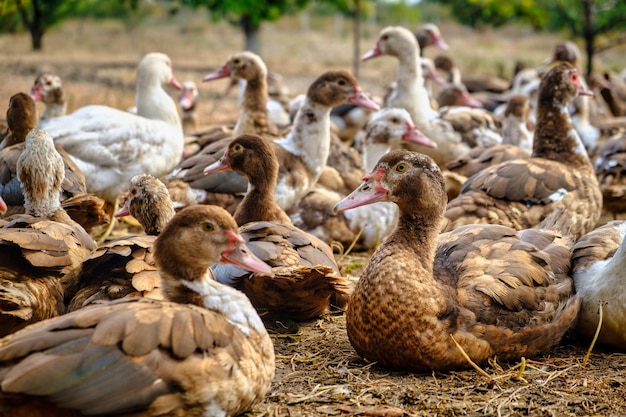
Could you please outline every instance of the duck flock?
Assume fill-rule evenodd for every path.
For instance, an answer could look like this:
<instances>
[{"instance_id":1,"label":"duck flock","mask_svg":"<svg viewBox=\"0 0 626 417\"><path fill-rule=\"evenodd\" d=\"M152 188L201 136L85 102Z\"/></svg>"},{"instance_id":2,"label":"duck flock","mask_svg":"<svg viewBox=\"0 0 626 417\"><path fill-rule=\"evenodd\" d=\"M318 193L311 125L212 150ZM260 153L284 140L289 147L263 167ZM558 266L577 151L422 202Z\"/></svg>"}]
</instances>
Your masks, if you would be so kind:
<instances>
[{"instance_id":1,"label":"duck flock","mask_svg":"<svg viewBox=\"0 0 626 417\"><path fill-rule=\"evenodd\" d=\"M580 72L580 53L573 43L558 44L543 69L519 68L511 82L464 80L451 58L425 59L420 51L429 46L448 49L436 25L429 24L416 34L400 26L385 27L363 61L389 56L397 60L397 77L382 100L368 96L351 73L340 69L319 74L303 95L289 98L259 56L247 51L235 53L201 82L229 78L239 92L240 112L235 124L202 130L194 113L199 91L195 82L178 82L168 55L150 52L139 62L136 75L136 107L132 111L90 104L67 115L67 94L58 75L40 74L29 93L18 92L10 98L0 152L0 416L228 416L243 413L265 398L275 377L275 349L266 329L267 319L311 320L333 311L345 314L347 337L360 358L396 370L425 372L462 369L491 360L514 361L538 355L557 345L569 330L590 342L599 329L597 342L621 352L626 349L626 221L616 220L626 209L626 87L625 77L608 73L585 81ZM357 283L353 286L335 260L338 248L373 252ZM114 225L129 215L144 231L113 237ZM164 87L169 85L181 91L178 104ZM39 115L34 101L43 101L46 109Z\"/></svg>"}]
</instances>

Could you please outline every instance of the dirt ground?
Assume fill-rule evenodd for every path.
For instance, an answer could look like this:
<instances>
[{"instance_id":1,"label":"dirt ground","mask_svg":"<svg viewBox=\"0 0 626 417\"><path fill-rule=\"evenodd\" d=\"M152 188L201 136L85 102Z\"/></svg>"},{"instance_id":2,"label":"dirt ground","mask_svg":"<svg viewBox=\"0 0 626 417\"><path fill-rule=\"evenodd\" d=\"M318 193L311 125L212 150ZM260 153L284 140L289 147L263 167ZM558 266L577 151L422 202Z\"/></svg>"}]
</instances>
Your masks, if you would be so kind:
<instances>
[{"instance_id":1,"label":"dirt ground","mask_svg":"<svg viewBox=\"0 0 626 417\"><path fill-rule=\"evenodd\" d=\"M626 416L626 354L594 348L586 364L584 358L590 343L569 336L557 347L541 356L518 363L505 364L494 361L480 372L475 369L447 373L415 374L390 371L362 361L351 347L346 335L344 315L330 314L310 323L268 323L275 346L277 361L276 376L268 397L247 416L555 416ZM10 95L18 91L28 91L36 75L42 71L56 72L61 76L70 95L69 112L85 104L101 103L121 108L134 106L134 72L141 55L159 49L172 57L176 78L200 80L203 75L222 64L228 55L239 50L243 42L238 32L226 25L206 25L206 18L189 17L183 22L167 26L150 21L144 27L129 31L115 23L69 22L49 33L44 40L45 51L38 53L30 52L28 35L0 35L0 70L4 76L0 88L0 114L4 114ZM264 56L270 69L282 73L293 95L303 92L311 81L325 69L350 68L352 60L350 36L332 31L332 24L316 23L320 29L302 33L295 17L269 26L262 37ZM538 35L519 29L477 33L450 24L441 26L455 58L471 74L509 75L517 57L533 65L543 61L559 38L555 35ZM201 85L199 111L204 126L234 121L238 112L234 97L222 97L226 81ZM366 91L378 96L395 74L395 62L382 58L362 65L359 79ZM354 283L370 254L357 253L338 259ZM625 67L624 49L598 57L599 67L616 70ZM378 29L366 27L361 46L363 53L373 45Z\"/></svg>"}]
</instances>

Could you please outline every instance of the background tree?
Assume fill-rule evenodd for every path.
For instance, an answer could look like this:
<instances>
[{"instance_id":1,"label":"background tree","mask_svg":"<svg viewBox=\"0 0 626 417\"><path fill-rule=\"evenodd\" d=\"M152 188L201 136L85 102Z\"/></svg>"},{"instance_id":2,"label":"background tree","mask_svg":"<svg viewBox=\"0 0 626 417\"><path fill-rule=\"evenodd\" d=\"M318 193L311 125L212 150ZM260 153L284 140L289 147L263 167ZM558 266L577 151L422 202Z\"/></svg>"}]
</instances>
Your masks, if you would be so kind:
<instances>
[{"instance_id":1,"label":"background tree","mask_svg":"<svg viewBox=\"0 0 626 417\"><path fill-rule=\"evenodd\" d=\"M211 18L217 21L218 20L224 19L240 27L244 34L245 42L245 49L260 54L260 46L259 35L262 22L267 21L274 21L285 14L295 12L300 10L308 4L308 0L267 0L263 1L255 0L179 0L181 4L191 6L195 8L200 7L205 7L209 10Z\"/></svg>"},{"instance_id":2,"label":"background tree","mask_svg":"<svg viewBox=\"0 0 626 417\"><path fill-rule=\"evenodd\" d=\"M31 35L32 50L41 50L43 46L43 38L47 30L67 19L77 17L112 17L126 19L137 9L139 0L0 0L0 31L15 31L23 27L27 29Z\"/></svg>"},{"instance_id":3,"label":"background tree","mask_svg":"<svg viewBox=\"0 0 626 417\"><path fill-rule=\"evenodd\" d=\"M586 75L589 76L593 70L593 59L595 54L626 42L626 1L622 0L511 0L505 1L495 0L427 0L432 3L439 3L449 6L452 16L461 23L472 27L491 26L497 27L512 22L527 24L536 29L561 30L566 29L575 38L580 38L584 40L587 59Z\"/></svg>"}]
</instances>

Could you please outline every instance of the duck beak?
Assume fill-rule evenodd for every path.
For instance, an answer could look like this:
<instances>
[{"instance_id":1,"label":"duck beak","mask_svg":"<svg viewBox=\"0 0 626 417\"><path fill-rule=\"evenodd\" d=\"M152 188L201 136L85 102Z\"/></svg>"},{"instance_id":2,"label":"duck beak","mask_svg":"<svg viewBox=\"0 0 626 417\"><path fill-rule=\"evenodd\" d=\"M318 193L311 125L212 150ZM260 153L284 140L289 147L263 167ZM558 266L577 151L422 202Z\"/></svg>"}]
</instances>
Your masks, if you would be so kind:
<instances>
[{"instance_id":1,"label":"duck beak","mask_svg":"<svg viewBox=\"0 0 626 417\"><path fill-rule=\"evenodd\" d=\"M223 156L218 160L205 168L204 168L203 172L205 175L210 173L214 173L223 171L227 171L232 169L230 165L227 161L227 153L225 152Z\"/></svg>"},{"instance_id":2,"label":"duck beak","mask_svg":"<svg viewBox=\"0 0 626 417\"><path fill-rule=\"evenodd\" d=\"M179 104L182 109L189 110L193 105L193 90L189 89L184 89L186 90L183 90L181 95L179 99Z\"/></svg>"},{"instance_id":3,"label":"duck beak","mask_svg":"<svg viewBox=\"0 0 626 417\"><path fill-rule=\"evenodd\" d=\"M460 104L466 106L474 108L481 108L483 107L482 103L477 100L470 95L469 93L465 92L464 91L460 99Z\"/></svg>"},{"instance_id":4,"label":"duck beak","mask_svg":"<svg viewBox=\"0 0 626 417\"><path fill-rule=\"evenodd\" d=\"M242 237L233 231L228 231L229 241L229 247L221 253L220 262L229 263L255 273L271 277L275 276L274 275L272 268L252 253L246 245Z\"/></svg>"},{"instance_id":5,"label":"duck beak","mask_svg":"<svg viewBox=\"0 0 626 417\"><path fill-rule=\"evenodd\" d=\"M361 61L366 61L368 60L382 55L382 52L377 44L375 47L366 53L361 57Z\"/></svg>"},{"instance_id":6,"label":"duck beak","mask_svg":"<svg viewBox=\"0 0 626 417\"><path fill-rule=\"evenodd\" d=\"M5 214L7 212L8 208L4 200L0 197L0 214Z\"/></svg>"},{"instance_id":7,"label":"duck beak","mask_svg":"<svg viewBox=\"0 0 626 417\"><path fill-rule=\"evenodd\" d=\"M590 90L586 90L581 84L579 87L578 94L582 96L588 96L592 97L595 96L594 92Z\"/></svg>"},{"instance_id":8,"label":"duck beak","mask_svg":"<svg viewBox=\"0 0 626 417\"><path fill-rule=\"evenodd\" d=\"M182 86L176 78L172 75L170 80L169 83L171 85L178 90L182 92L183 88Z\"/></svg>"},{"instance_id":9,"label":"duck beak","mask_svg":"<svg viewBox=\"0 0 626 417\"><path fill-rule=\"evenodd\" d=\"M354 104L358 106L377 111L380 109L379 105L370 99L359 87L355 87L354 91L354 95L348 99L348 103Z\"/></svg>"},{"instance_id":10,"label":"duck beak","mask_svg":"<svg viewBox=\"0 0 626 417\"><path fill-rule=\"evenodd\" d=\"M433 46L438 48L444 51L447 51L449 48L448 44L445 41L440 35L439 37L435 38L432 43Z\"/></svg>"},{"instance_id":11,"label":"duck beak","mask_svg":"<svg viewBox=\"0 0 626 417\"><path fill-rule=\"evenodd\" d=\"M407 122L407 132L402 136L402 140L408 142L417 144L432 148L436 148L438 144L434 142L422 133L416 126L411 123Z\"/></svg>"},{"instance_id":12,"label":"duck beak","mask_svg":"<svg viewBox=\"0 0 626 417\"><path fill-rule=\"evenodd\" d=\"M44 98L42 92L41 93L42 85L40 84L34 84L29 93L29 96L35 101L42 101Z\"/></svg>"},{"instance_id":13,"label":"duck beak","mask_svg":"<svg viewBox=\"0 0 626 417\"><path fill-rule=\"evenodd\" d=\"M204 82L210 81L223 78L228 77L230 76L230 72L226 64L223 64L219 69L204 76L202 80Z\"/></svg>"},{"instance_id":14,"label":"duck beak","mask_svg":"<svg viewBox=\"0 0 626 417\"><path fill-rule=\"evenodd\" d=\"M130 210L130 203L131 199L130 190L125 199L125 203L124 203L123 207L122 207L114 213L114 217L118 218L126 216L131 215Z\"/></svg>"},{"instance_id":15,"label":"duck beak","mask_svg":"<svg viewBox=\"0 0 626 417\"><path fill-rule=\"evenodd\" d=\"M334 206L334 213L381 201L388 201L388 191L380 185L380 180L385 170L381 168L373 173L363 178L363 182L360 186Z\"/></svg>"}]
</instances>

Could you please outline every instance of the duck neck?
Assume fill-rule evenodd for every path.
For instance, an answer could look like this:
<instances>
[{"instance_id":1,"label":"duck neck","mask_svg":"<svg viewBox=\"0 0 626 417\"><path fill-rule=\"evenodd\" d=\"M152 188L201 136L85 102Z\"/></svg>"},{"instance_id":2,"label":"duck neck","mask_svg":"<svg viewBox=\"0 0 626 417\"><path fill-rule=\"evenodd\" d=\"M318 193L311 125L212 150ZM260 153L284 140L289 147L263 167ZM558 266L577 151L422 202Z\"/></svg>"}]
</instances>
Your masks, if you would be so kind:
<instances>
[{"instance_id":1,"label":"duck neck","mask_svg":"<svg viewBox=\"0 0 626 417\"><path fill-rule=\"evenodd\" d=\"M283 209L279 207L275 199L275 187L271 186L267 180L259 184L249 184L248 191L236 210L233 216L238 225L242 225L250 222L263 221L286 223L291 224L291 221Z\"/></svg>"},{"instance_id":2,"label":"duck neck","mask_svg":"<svg viewBox=\"0 0 626 417\"><path fill-rule=\"evenodd\" d=\"M526 150L531 150L531 143L532 139L529 132L525 121L522 117L510 115L503 120L502 132L503 144L507 144L514 145Z\"/></svg>"},{"instance_id":3,"label":"duck neck","mask_svg":"<svg viewBox=\"0 0 626 417\"><path fill-rule=\"evenodd\" d=\"M420 126L436 117L437 113L431 106L429 95L425 85L417 51L398 55L399 64L397 74L397 85L395 93L395 100L389 104L405 108L410 114L415 123Z\"/></svg>"},{"instance_id":4,"label":"duck neck","mask_svg":"<svg viewBox=\"0 0 626 417\"><path fill-rule=\"evenodd\" d=\"M229 321L248 336L252 331L259 332L265 332L265 328L258 314L246 296L241 292L235 289L217 282L211 270L206 268L192 269L186 274L180 275L181 270L176 272L176 277L160 270L163 289L167 300L183 304L193 304L224 315Z\"/></svg>"},{"instance_id":5,"label":"duck neck","mask_svg":"<svg viewBox=\"0 0 626 417\"><path fill-rule=\"evenodd\" d=\"M533 141L533 150L532 157L550 159L579 169L585 166L591 167L591 163L583 143L572 122L566 105L557 101L556 99L551 98L538 101L537 110L537 118L535 131Z\"/></svg>"},{"instance_id":6,"label":"duck neck","mask_svg":"<svg viewBox=\"0 0 626 417\"><path fill-rule=\"evenodd\" d=\"M290 133L286 138L274 142L284 149L297 157L301 158L313 178L311 184L315 183L319 177L324 166L326 165L330 148L330 114L331 108L320 103L314 101L307 97L304 101L297 114Z\"/></svg>"},{"instance_id":7,"label":"duck neck","mask_svg":"<svg viewBox=\"0 0 626 417\"><path fill-rule=\"evenodd\" d=\"M160 120L179 127L182 133L182 127L175 102L167 93L161 85L160 80L155 77L145 77L137 79L136 98L137 114L148 119Z\"/></svg>"},{"instance_id":8,"label":"duck neck","mask_svg":"<svg viewBox=\"0 0 626 417\"><path fill-rule=\"evenodd\" d=\"M432 274L436 248L439 232L443 223L443 217L440 215L417 214L404 212L400 213L397 226L393 233L389 237L388 242L393 242L394 245L398 245L418 255L423 268Z\"/></svg>"},{"instance_id":9,"label":"duck neck","mask_svg":"<svg viewBox=\"0 0 626 417\"><path fill-rule=\"evenodd\" d=\"M242 111L239 117L233 133L236 136L246 133L259 134L267 133L269 129L269 119L267 107L268 95L266 75L262 73L257 77L246 82L246 86L244 92L242 104Z\"/></svg>"}]
</instances>

